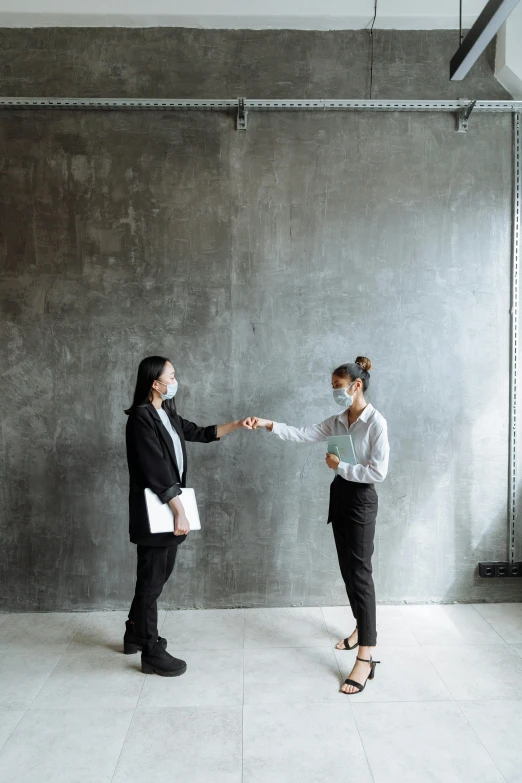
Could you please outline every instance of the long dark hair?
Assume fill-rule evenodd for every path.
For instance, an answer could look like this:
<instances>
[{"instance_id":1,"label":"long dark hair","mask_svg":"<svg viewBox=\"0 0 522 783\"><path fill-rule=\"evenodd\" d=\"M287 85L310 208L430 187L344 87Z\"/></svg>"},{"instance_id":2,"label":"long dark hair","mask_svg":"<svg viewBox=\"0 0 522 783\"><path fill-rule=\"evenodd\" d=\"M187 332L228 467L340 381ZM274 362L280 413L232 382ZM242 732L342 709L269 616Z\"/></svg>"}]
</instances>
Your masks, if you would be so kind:
<instances>
[{"instance_id":1,"label":"long dark hair","mask_svg":"<svg viewBox=\"0 0 522 783\"><path fill-rule=\"evenodd\" d=\"M125 412L128 416L135 408L143 406L149 403L153 382L159 379L163 371L168 360L167 358L158 356L151 356L141 360L138 370L134 396L132 404ZM175 413L175 406L174 399L163 402L163 407L170 411L171 413Z\"/></svg>"},{"instance_id":2,"label":"long dark hair","mask_svg":"<svg viewBox=\"0 0 522 783\"><path fill-rule=\"evenodd\" d=\"M358 379L361 379L363 386L363 392L366 392L368 388L370 380L370 375L369 371L372 366L372 362L366 357L358 356L354 363L348 363L340 366L333 372L333 376L354 381Z\"/></svg>"}]
</instances>

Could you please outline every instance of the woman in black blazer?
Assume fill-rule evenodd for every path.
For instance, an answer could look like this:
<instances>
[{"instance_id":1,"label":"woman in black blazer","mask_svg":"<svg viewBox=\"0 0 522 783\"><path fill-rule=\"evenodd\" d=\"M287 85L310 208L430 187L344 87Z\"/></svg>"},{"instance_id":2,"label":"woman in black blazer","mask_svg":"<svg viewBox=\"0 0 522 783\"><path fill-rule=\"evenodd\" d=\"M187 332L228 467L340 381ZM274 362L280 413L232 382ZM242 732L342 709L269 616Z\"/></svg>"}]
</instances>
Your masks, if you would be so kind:
<instances>
[{"instance_id":1,"label":"woman in black blazer","mask_svg":"<svg viewBox=\"0 0 522 783\"><path fill-rule=\"evenodd\" d=\"M126 442L130 480L129 501L129 529L131 542L137 545L137 577L135 594L131 607L124 637L124 653L129 654L142 650L142 672L176 677L186 672L186 663L170 655L166 650L166 640L158 636L157 617L157 600L174 567L178 545L184 541L190 528L179 497L182 488L186 486L187 460L185 441L210 443L237 429L252 429L252 419L244 419L221 425L202 427L184 419L175 410L174 399L178 386L173 365L165 357L151 356L140 362L133 403L127 411ZM151 489L164 503L168 503L174 515L174 533L151 533L144 492L145 488Z\"/></svg>"}]
</instances>

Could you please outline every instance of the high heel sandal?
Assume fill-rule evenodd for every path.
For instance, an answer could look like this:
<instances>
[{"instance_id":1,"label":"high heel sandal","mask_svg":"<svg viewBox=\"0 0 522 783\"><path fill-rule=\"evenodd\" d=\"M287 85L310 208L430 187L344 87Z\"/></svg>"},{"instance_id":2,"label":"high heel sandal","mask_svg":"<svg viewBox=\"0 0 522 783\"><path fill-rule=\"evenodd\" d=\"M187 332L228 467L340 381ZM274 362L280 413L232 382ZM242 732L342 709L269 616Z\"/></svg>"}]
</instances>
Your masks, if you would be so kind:
<instances>
[{"instance_id":1,"label":"high heel sandal","mask_svg":"<svg viewBox=\"0 0 522 783\"><path fill-rule=\"evenodd\" d=\"M359 644L357 641L353 646L349 646L348 641L349 643L349 637L345 638L347 639L342 640L344 645L345 645L344 648L340 648L336 646L336 649L340 651L347 650L347 651L355 649ZM356 629L357 631L357 627L356 625Z\"/></svg>"},{"instance_id":2,"label":"high heel sandal","mask_svg":"<svg viewBox=\"0 0 522 783\"><path fill-rule=\"evenodd\" d=\"M346 685L350 685L358 689L353 693L342 691L340 691L347 694L345 695L354 695L363 691L365 687L368 680L373 680L375 675L375 667L381 661L374 661L370 656L370 659L363 659L357 656L357 660L364 662L369 662L371 665L371 669L367 679L363 685L355 681L350 679L346 679L344 683Z\"/></svg>"}]
</instances>

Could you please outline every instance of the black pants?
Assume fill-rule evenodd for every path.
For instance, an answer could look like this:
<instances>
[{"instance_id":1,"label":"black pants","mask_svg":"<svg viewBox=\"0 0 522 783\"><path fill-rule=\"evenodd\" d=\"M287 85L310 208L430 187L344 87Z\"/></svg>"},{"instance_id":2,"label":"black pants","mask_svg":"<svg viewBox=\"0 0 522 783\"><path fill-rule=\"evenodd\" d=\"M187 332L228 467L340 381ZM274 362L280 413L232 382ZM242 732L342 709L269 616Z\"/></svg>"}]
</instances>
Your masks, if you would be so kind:
<instances>
[{"instance_id":1,"label":"black pants","mask_svg":"<svg viewBox=\"0 0 522 783\"><path fill-rule=\"evenodd\" d=\"M331 486L329 519L332 525L341 573L345 584L349 602L358 627L358 641L360 646L375 646L377 641L375 592L373 580L371 559L374 549L374 541L378 503L378 498L373 485L347 481L337 476Z\"/></svg>"},{"instance_id":2,"label":"black pants","mask_svg":"<svg viewBox=\"0 0 522 783\"><path fill-rule=\"evenodd\" d=\"M129 620L134 623L136 635L143 641L143 652L149 653L158 638L158 621L157 600L161 594L164 586L171 574L174 567L178 547L175 545L162 547L137 545L137 576L135 594L129 613Z\"/></svg>"}]
</instances>

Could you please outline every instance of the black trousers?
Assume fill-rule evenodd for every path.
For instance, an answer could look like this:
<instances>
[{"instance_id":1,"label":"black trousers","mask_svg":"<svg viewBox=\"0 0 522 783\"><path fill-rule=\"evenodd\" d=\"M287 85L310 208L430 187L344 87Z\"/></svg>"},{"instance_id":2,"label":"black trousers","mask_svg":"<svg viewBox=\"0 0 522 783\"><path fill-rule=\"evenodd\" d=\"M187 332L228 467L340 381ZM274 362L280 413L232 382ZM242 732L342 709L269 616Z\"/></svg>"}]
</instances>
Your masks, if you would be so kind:
<instances>
[{"instance_id":1,"label":"black trousers","mask_svg":"<svg viewBox=\"0 0 522 783\"><path fill-rule=\"evenodd\" d=\"M373 580L371 559L374 549L374 541L378 503L378 498L373 484L364 484L347 481L338 476L331 485L329 520L332 525L341 573L345 584L349 602L358 627L358 641L360 646L375 646L377 641L375 592Z\"/></svg>"},{"instance_id":2,"label":"black trousers","mask_svg":"<svg viewBox=\"0 0 522 783\"><path fill-rule=\"evenodd\" d=\"M135 593L129 613L129 621L134 623L136 635L142 640L144 653L150 653L158 637L158 621L157 600L161 594L164 586L171 574L174 567L178 546L151 546L137 545L137 575Z\"/></svg>"}]
</instances>

